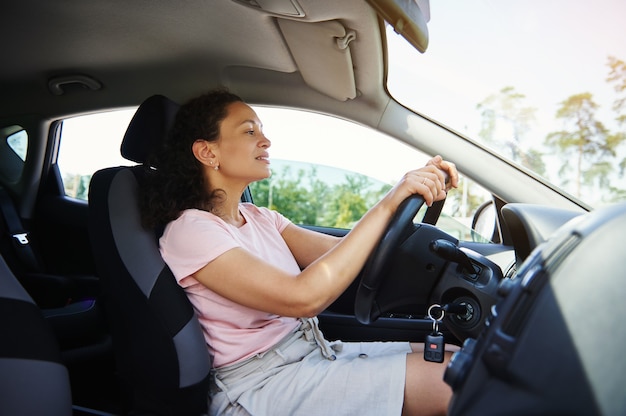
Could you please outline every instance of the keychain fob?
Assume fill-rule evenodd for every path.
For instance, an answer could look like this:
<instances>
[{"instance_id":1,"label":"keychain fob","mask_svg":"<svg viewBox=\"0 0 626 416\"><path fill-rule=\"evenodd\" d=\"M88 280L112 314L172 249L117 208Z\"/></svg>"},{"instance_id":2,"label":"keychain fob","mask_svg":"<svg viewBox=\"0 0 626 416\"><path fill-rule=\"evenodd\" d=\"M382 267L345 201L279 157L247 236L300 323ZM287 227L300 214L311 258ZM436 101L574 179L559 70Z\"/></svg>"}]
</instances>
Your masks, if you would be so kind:
<instances>
[{"instance_id":1,"label":"keychain fob","mask_svg":"<svg viewBox=\"0 0 626 416\"><path fill-rule=\"evenodd\" d=\"M442 363L444 359L444 338L442 333L438 332L434 332L426 336L424 351L424 360L431 362Z\"/></svg>"},{"instance_id":2,"label":"keychain fob","mask_svg":"<svg viewBox=\"0 0 626 416\"><path fill-rule=\"evenodd\" d=\"M445 315L445 311L439 304L432 304L428 310L428 316L433 322L432 332L426 336L424 348L424 360L431 362L442 363L444 360L444 351L445 343L443 334L439 330L439 325ZM434 310L439 311L440 314L436 319L433 315Z\"/></svg>"}]
</instances>

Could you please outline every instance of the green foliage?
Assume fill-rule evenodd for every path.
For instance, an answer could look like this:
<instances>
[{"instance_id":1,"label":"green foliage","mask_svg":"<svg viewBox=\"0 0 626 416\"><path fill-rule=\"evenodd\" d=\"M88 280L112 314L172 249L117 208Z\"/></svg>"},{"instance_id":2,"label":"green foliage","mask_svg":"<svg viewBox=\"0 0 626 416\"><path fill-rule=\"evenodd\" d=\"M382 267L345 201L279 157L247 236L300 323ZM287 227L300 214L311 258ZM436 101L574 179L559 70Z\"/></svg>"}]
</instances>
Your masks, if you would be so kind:
<instances>
[{"instance_id":1,"label":"green foliage","mask_svg":"<svg viewBox=\"0 0 626 416\"><path fill-rule=\"evenodd\" d=\"M66 195L79 199L83 200L87 200L88 196L89 184L91 179L91 175L67 174L63 179Z\"/></svg>"},{"instance_id":2,"label":"green foliage","mask_svg":"<svg viewBox=\"0 0 626 416\"><path fill-rule=\"evenodd\" d=\"M626 121L626 63L612 56L609 56L608 61L608 65L610 70L606 80L613 85L614 90L618 97L614 100L613 109L617 115L616 119L622 126Z\"/></svg>"},{"instance_id":3,"label":"green foliage","mask_svg":"<svg viewBox=\"0 0 626 416\"><path fill-rule=\"evenodd\" d=\"M317 169L311 166L308 170L298 169L295 173L290 166L285 166L279 171L272 170L272 174L270 178L251 184L250 188L255 204L273 209L283 214L293 222L299 224L344 228L351 228L371 206L383 196L392 186L386 184L376 189L371 180L365 176L358 174L346 174L342 183L330 185L319 179Z\"/></svg>"},{"instance_id":4,"label":"green foliage","mask_svg":"<svg viewBox=\"0 0 626 416\"><path fill-rule=\"evenodd\" d=\"M386 185L376 190L370 190L373 184L370 179L362 175L356 174L345 175L345 183L336 185L332 188L325 208L324 223L330 226L341 228L352 228L355 223L359 220L369 207L373 206L392 186Z\"/></svg>"},{"instance_id":5,"label":"green foliage","mask_svg":"<svg viewBox=\"0 0 626 416\"><path fill-rule=\"evenodd\" d=\"M612 85L616 95L612 108L616 115L615 119L620 130L610 135L611 146L616 147L621 143L626 142L626 63L610 55L608 65L610 70L606 81ZM619 161L619 175L623 177L626 166L626 156ZM626 193L626 190L622 190L622 193ZM616 194L620 194L618 191Z\"/></svg>"}]
</instances>

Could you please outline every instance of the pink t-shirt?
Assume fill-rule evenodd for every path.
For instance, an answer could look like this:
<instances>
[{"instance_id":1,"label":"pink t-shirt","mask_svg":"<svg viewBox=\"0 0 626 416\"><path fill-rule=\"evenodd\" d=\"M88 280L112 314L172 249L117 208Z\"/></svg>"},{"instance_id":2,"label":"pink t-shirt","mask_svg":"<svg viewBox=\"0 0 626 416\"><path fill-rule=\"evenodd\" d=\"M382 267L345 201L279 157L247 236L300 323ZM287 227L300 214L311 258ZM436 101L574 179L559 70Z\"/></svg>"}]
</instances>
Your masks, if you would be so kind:
<instances>
[{"instance_id":1,"label":"pink t-shirt","mask_svg":"<svg viewBox=\"0 0 626 416\"><path fill-rule=\"evenodd\" d=\"M242 306L215 293L190 276L223 253L237 247L243 248L294 275L300 273L300 267L280 234L291 222L277 212L247 203L241 203L240 211L247 223L238 228L227 223L212 213L195 209L187 209L175 220L168 224L160 241L161 254L179 283L185 290L197 313L216 368L232 364L269 349L297 327L299 321L295 318L283 317Z\"/></svg>"}]
</instances>

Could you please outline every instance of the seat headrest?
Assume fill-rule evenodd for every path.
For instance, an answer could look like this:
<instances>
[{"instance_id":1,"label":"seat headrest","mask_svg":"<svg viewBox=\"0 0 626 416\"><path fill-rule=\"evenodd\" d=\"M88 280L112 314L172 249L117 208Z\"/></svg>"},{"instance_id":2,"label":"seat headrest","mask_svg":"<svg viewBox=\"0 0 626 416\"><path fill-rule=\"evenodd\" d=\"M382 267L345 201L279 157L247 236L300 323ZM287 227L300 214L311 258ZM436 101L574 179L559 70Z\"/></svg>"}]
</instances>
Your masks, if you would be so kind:
<instances>
[{"instance_id":1,"label":"seat headrest","mask_svg":"<svg viewBox=\"0 0 626 416\"><path fill-rule=\"evenodd\" d=\"M153 95L145 100L139 107L130 122L123 139L121 146L121 153L124 158L137 163L143 163L154 149L158 147L167 136L172 125L176 114L180 106L176 103L163 95Z\"/></svg>"}]
</instances>

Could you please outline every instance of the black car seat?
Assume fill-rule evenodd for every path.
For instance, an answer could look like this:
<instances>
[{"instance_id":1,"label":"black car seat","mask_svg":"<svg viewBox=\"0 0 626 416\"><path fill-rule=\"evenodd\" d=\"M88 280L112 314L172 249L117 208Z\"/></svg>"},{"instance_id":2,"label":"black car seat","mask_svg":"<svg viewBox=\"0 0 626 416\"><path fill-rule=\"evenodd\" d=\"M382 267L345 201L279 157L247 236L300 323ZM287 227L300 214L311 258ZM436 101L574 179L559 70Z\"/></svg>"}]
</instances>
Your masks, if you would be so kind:
<instances>
[{"instance_id":1,"label":"black car seat","mask_svg":"<svg viewBox=\"0 0 626 416\"><path fill-rule=\"evenodd\" d=\"M57 337L65 364L80 364L87 358L100 357L108 352L110 344L97 302L98 282L95 276L60 275L48 271L38 246L34 237L23 224L16 205L8 190L0 185L0 252L12 273L36 304L41 308L45 318L50 324Z\"/></svg>"},{"instance_id":2,"label":"black car seat","mask_svg":"<svg viewBox=\"0 0 626 416\"><path fill-rule=\"evenodd\" d=\"M0 255L0 415L72 415L72 401L69 377L67 369L61 362L61 355L54 333L44 318L39 308L18 281Z\"/></svg>"},{"instance_id":3,"label":"black car seat","mask_svg":"<svg viewBox=\"0 0 626 416\"><path fill-rule=\"evenodd\" d=\"M175 415L199 415L207 412L209 375L211 360L199 323L185 294L160 256L156 231L142 228L138 205L138 190L142 183L144 169L142 165L151 151L167 134L178 108L177 104L162 95L154 95L142 103L130 123L121 146L122 156L140 165L129 167L113 167L98 171L92 177L89 193L89 228L97 270L102 283L105 313L111 326L117 368L123 384L129 391L129 412L133 414Z\"/></svg>"}]
</instances>

